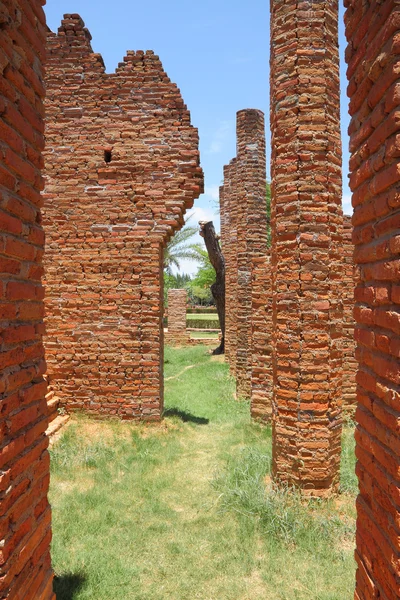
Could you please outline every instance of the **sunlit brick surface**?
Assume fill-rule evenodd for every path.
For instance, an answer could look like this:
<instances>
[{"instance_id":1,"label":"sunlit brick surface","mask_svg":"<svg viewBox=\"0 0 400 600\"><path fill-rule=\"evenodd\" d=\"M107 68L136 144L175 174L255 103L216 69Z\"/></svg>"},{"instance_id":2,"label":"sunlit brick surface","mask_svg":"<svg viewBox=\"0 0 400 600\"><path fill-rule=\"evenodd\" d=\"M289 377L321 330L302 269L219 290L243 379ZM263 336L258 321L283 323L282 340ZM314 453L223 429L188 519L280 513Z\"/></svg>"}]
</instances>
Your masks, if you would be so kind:
<instances>
[{"instance_id":1,"label":"sunlit brick surface","mask_svg":"<svg viewBox=\"0 0 400 600\"><path fill-rule=\"evenodd\" d=\"M114 73L106 74L101 55L92 52L89 33L79 15L66 15L57 34L49 33L48 39L46 152L45 157L45 225L47 238L46 269L46 305L48 334L45 340L50 384L68 410L79 409L98 416L118 416L125 419L139 418L159 419L162 409L162 249L172 234L183 225L183 216L202 190L203 182L199 159L197 130L191 126L189 113L175 84L171 82L154 52L129 51Z\"/></svg>"},{"instance_id":2,"label":"sunlit brick surface","mask_svg":"<svg viewBox=\"0 0 400 600\"><path fill-rule=\"evenodd\" d=\"M400 108L400 5L396 0L374 1L345 1L347 9L345 19L348 44L347 53L351 123L350 128L351 173L350 183L353 194L355 261L359 269L359 281L355 291L355 310L358 369L356 451L360 493L357 503L357 600L392 600L400 597L400 473L399 468L400 370L399 366L400 344L400 168L399 163L400 149L399 126Z\"/></svg>"},{"instance_id":3,"label":"sunlit brick surface","mask_svg":"<svg viewBox=\"0 0 400 600\"><path fill-rule=\"evenodd\" d=\"M43 343L43 288L41 282L44 239L40 213L42 181L40 173L44 143L42 63L44 59L45 20L41 1L3 0L0 5L0 262L2 295L0 305L1 334L0 425L0 598L11 600L53 600L52 573L49 554L51 513L47 498L49 475L48 441L45 432L47 425L46 383L43 378L45 367Z\"/></svg>"},{"instance_id":4,"label":"sunlit brick surface","mask_svg":"<svg viewBox=\"0 0 400 600\"><path fill-rule=\"evenodd\" d=\"M294 0L271 0L271 33L272 222L273 228L271 261L273 308L273 472L276 480L301 487L308 495L325 496L337 489L340 457L342 382L342 325L343 315L340 289L343 271L342 251L341 158L339 95L338 18L338 2L298 2Z\"/></svg>"}]
</instances>

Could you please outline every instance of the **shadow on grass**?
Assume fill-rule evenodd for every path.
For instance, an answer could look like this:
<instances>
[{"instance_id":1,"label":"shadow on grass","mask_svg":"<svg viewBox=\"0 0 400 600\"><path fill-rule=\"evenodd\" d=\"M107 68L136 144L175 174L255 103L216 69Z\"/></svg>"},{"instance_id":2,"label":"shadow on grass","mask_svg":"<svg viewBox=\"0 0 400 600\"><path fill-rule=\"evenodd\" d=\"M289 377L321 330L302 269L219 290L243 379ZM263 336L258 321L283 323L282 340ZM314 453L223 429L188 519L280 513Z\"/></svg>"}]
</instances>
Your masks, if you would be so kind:
<instances>
[{"instance_id":1,"label":"shadow on grass","mask_svg":"<svg viewBox=\"0 0 400 600\"><path fill-rule=\"evenodd\" d=\"M198 417L187 412L176 408L172 408L164 411L164 417L176 417L180 418L184 422L189 422L201 425L205 425L209 424L209 419L201 417Z\"/></svg>"},{"instance_id":2,"label":"shadow on grass","mask_svg":"<svg viewBox=\"0 0 400 600\"><path fill-rule=\"evenodd\" d=\"M86 579L84 574L80 573L77 574L70 573L60 576L55 576L54 580L53 589L54 593L56 594L57 600L74 600L76 594L81 588Z\"/></svg>"}]
</instances>

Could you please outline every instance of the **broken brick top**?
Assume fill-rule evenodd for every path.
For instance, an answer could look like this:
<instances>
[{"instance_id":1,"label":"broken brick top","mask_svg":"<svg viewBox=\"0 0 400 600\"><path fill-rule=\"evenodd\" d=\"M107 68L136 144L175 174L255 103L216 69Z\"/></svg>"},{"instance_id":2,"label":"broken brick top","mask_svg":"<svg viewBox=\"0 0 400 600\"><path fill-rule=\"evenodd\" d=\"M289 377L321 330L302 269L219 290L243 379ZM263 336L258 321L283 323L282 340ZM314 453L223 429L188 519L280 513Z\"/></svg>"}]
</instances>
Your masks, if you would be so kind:
<instances>
[{"instance_id":1,"label":"broken brick top","mask_svg":"<svg viewBox=\"0 0 400 600\"><path fill-rule=\"evenodd\" d=\"M78 180L86 192L95 193L94 186L114 188L118 196L119 215L111 224L129 223L147 227L163 244L183 223L183 216L203 190L203 174L199 163L198 132L190 123L190 114L176 85L169 80L158 57L151 51L129 51L114 73L107 74L101 55L94 53L90 44L91 36L78 14L66 14L57 34L49 32L47 46L47 157L46 172L48 182ZM62 163L70 168L59 169L60 130L63 134L62 149ZM101 222L105 222L103 206Z\"/></svg>"}]
</instances>

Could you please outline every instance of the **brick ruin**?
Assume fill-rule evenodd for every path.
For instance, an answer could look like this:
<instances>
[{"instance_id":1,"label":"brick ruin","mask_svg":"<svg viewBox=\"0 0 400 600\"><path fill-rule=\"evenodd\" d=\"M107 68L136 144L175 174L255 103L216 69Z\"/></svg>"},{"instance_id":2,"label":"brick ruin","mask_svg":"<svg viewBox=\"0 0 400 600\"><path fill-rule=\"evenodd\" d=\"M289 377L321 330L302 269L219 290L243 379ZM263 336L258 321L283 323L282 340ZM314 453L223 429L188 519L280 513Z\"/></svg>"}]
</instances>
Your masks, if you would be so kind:
<instances>
[{"instance_id":1,"label":"brick ruin","mask_svg":"<svg viewBox=\"0 0 400 600\"><path fill-rule=\"evenodd\" d=\"M390 600L399 597L399 448L398 437L399 405L399 249L400 229L398 147L400 9L397 0L345 0L350 110L351 187L353 192L355 261L357 265L355 307L358 370L357 379L357 451L360 494L357 503L357 577L356 600ZM44 240L40 214L40 199L43 140L43 88L41 67L44 57L45 22L40 0L3 0L0 9L0 196L2 287L2 314L1 443L0 498L2 511L0 544L0 598L11 600L54 600L49 553L50 511L47 500L48 465L43 347L42 259ZM313 440L315 419L299 405L297 438L305 449L306 432L311 433L310 455L325 437L330 443L337 433L326 432L325 398L302 397L295 367L297 363L307 372L308 328L301 328L296 318L301 308L304 323L313 323L312 314L324 317L321 323L331 326L335 316L318 295L314 273L325 274L319 261L331 264L332 240L340 235L338 204L336 200L338 158L336 104L336 5L323 6L273 0L273 102L274 159L273 243L271 264L273 292L273 362L275 399L279 396L295 424L294 405L287 400L295 388L311 411L320 407L321 438ZM253 307L261 293L264 255L253 259ZM305 352L293 362L288 353L288 339L296 327ZM298 482L310 462L308 458L292 473L293 463L284 462L282 471ZM326 340L332 339L332 328L313 334L322 343L312 350L316 358L326 351ZM291 278L285 258L294 235L299 249ZM334 357L339 355L335 339L324 365L328 376L335 380ZM333 430L338 429L337 398L331 398ZM331 476L316 483L335 482L335 464L331 464ZM278 429L283 418L278 409L275 437L283 435ZM74 291L71 281L63 296L69 301ZM110 233L123 245L110 217ZM115 152L99 139L100 152ZM64 223L72 213L59 211L60 223ZM311 152L316 171L306 168ZM181 217L177 214L167 226L175 227ZM329 302L336 302L335 288L329 291ZM80 54L78 35L72 47ZM306 233L299 217L308 219ZM334 254L333 271L340 272ZM284 180L288 171L295 183ZM311 191L314 204L305 202ZM315 262L306 267L311 252ZM329 77L322 71L329 62ZM321 143L328 126L329 138ZM328 91L321 89L327 84L335 87ZM282 128L286 118L287 137ZM224 214L224 228L230 219ZM284 382L278 386L277 374Z\"/></svg>"},{"instance_id":2,"label":"brick ruin","mask_svg":"<svg viewBox=\"0 0 400 600\"><path fill-rule=\"evenodd\" d=\"M68 411L78 409L99 416L118 416L125 419L139 418L159 419L162 411L163 364L162 287L163 247L176 230L183 225L183 215L202 191L203 179L199 164L198 133L190 124L190 115L177 88L166 75L159 59L153 52L129 51L114 73L107 75L101 55L92 52L90 34L78 14L66 14L57 34L49 33L47 42L46 99L45 203L44 222L47 238L47 250L45 259L47 334L45 341L50 386Z\"/></svg>"},{"instance_id":3,"label":"brick ruin","mask_svg":"<svg viewBox=\"0 0 400 600\"><path fill-rule=\"evenodd\" d=\"M45 20L41 0L3 0L0 6L0 235L1 301L0 307L1 331L0 429L0 495L1 509L0 532L0 598L14 600L54 600L49 548L51 537L51 515L47 497L49 478L48 440L45 434L47 426L46 383L43 376L45 369L43 341L43 287L41 283L44 234L41 224L42 152L44 146L43 101L44 91L42 65L45 55Z\"/></svg>"},{"instance_id":4,"label":"brick ruin","mask_svg":"<svg viewBox=\"0 0 400 600\"><path fill-rule=\"evenodd\" d=\"M175 345L188 344L190 341L190 337L187 331L186 322L187 298L187 291L184 289L170 289L168 292L168 330L165 335L165 339L168 344Z\"/></svg>"},{"instance_id":5,"label":"brick ruin","mask_svg":"<svg viewBox=\"0 0 400 600\"><path fill-rule=\"evenodd\" d=\"M265 127L263 114L260 110L247 109L237 112L237 155L224 170L224 184L220 190L221 228L222 247L226 264L226 326L225 341L226 357L236 378L238 396L250 397L252 384L252 296L251 287L255 260L266 256L267 252L266 180Z\"/></svg>"},{"instance_id":6,"label":"brick ruin","mask_svg":"<svg viewBox=\"0 0 400 600\"><path fill-rule=\"evenodd\" d=\"M399 470L400 370L399 366L400 346L400 170L399 165L400 147L399 124L400 85L399 78L400 46L400 6L397 0L355 2L346 0L345 24L348 43L347 54L351 124L349 129L351 158L350 165L350 184L352 192L355 259L359 271L355 297L355 309L358 370L357 376L356 449L360 492L357 502L357 544L356 559L358 564L356 600L376 599L387 600L400 597L400 517Z\"/></svg>"},{"instance_id":7,"label":"brick ruin","mask_svg":"<svg viewBox=\"0 0 400 600\"><path fill-rule=\"evenodd\" d=\"M296 0L271 0L271 67L272 197L271 210L272 232L271 262L273 303L272 312L273 391L273 471L276 480L301 487L307 494L325 496L338 489L341 437L342 369L342 326L343 314L340 288L343 276L342 241L341 144L339 98L338 3L305 3L301 8Z\"/></svg>"},{"instance_id":8,"label":"brick ruin","mask_svg":"<svg viewBox=\"0 0 400 600\"><path fill-rule=\"evenodd\" d=\"M272 357L272 306L270 254L266 256L258 257L253 260L253 267L251 291L252 297L252 346L251 387L250 409L252 418L260 421L269 422L272 416L272 384L273 380Z\"/></svg>"},{"instance_id":9,"label":"brick ruin","mask_svg":"<svg viewBox=\"0 0 400 600\"><path fill-rule=\"evenodd\" d=\"M343 285L342 289L343 299L343 375L342 388L343 410L353 416L356 408L356 382L357 362L355 356L355 352L356 344L354 336L354 329L355 323L353 314L354 306L354 289L357 282L357 269L354 264L354 246L352 242L352 231L353 229L350 216L344 216L343 231Z\"/></svg>"}]
</instances>

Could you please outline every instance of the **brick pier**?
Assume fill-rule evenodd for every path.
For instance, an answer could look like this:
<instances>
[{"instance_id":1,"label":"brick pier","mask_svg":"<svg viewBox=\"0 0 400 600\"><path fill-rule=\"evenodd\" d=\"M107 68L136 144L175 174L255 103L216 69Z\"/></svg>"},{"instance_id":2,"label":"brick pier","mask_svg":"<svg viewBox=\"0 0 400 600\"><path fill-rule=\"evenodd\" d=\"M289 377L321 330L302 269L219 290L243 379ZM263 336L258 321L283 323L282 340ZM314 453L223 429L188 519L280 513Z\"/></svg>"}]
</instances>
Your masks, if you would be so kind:
<instances>
[{"instance_id":1,"label":"brick pier","mask_svg":"<svg viewBox=\"0 0 400 600\"><path fill-rule=\"evenodd\" d=\"M341 205L341 151L339 93L338 16L337 2L298 2L294 0L271 0L271 118L272 140L272 251L271 256L273 311L272 341L273 347L273 468L275 480L296 485L309 495L326 496L337 489L340 458L342 374L342 304L340 290L343 270L341 252L343 219Z\"/></svg>"}]
</instances>

